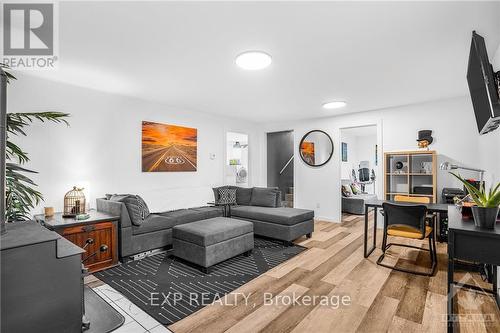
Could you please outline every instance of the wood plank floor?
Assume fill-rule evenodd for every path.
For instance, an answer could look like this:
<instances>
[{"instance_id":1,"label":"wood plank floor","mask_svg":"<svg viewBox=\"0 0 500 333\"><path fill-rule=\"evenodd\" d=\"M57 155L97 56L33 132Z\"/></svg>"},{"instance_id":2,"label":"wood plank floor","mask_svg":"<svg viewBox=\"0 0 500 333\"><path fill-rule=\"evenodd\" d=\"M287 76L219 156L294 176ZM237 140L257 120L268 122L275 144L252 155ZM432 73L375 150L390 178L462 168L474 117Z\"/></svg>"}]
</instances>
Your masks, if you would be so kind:
<instances>
[{"instance_id":1,"label":"wood plank floor","mask_svg":"<svg viewBox=\"0 0 500 333\"><path fill-rule=\"evenodd\" d=\"M381 252L378 248L367 260L363 256L363 217L344 216L344 222L336 224L320 221L315 222L315 231L311 239L298 239L296 243L310 248L306 251L239 288L233 292L249 295L247 305L240 294L228 296L233 304L238 299L238 305L213 304L168 327L174 333L195 332L320 332L446 332L446 287L447 271L446 244L438 244L438 255L439 265L437 274L432 277L417 276L395 271L376 265L376 261ZM500 332L500 314L492 297L475 292L460 290L457 294L456 308L463 318L460 322L460 332ZM417 250L390 250L386 258L387 262L407 267L416 266L424 270L429 264L428 254ZM336 297L349 296L350 304L335 308L330 305L299 302L307 296L311 299L322 296ZM274 300L284 299L283 296L296 295L301 297L298 304L289 305L284 301L264 305L264 293L272 294ZM456 279L462 278L470 283L481 284L479 276L461 274ZM414 245L421 245L422 241L412 241Z\"/></svg>"}]
</instances>

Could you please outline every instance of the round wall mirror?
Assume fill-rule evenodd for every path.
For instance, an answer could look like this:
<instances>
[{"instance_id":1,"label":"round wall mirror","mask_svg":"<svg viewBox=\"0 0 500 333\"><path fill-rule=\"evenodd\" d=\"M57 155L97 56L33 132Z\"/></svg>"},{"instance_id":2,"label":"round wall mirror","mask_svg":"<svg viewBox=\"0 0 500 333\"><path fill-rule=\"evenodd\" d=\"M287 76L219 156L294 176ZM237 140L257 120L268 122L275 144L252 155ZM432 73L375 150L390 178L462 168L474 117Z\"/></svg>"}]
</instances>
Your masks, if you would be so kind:
<instances>
[{"instance_id":1,"label":"round wall mirror","mask_svg":"<svg viewBox=\"0 0 500 333\"><path fill-rule=\"evenodd\" d=\"M319 130L312 130L303 136L299 148L301 157L304 162L310 166L317 167L325 165L331 158L333 154L334 148L333 142L330 136L326 132Z\"/></svg>"}]
</instances>

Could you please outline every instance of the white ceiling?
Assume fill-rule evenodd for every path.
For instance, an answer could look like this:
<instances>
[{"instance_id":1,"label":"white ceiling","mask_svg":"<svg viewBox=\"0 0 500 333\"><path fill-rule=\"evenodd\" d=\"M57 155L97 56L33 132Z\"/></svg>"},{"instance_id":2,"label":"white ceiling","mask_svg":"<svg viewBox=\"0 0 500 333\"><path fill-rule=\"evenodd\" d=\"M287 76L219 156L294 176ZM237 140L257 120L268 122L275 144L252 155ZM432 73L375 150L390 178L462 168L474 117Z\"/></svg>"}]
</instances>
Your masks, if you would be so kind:
<instances>
[{"instance_id":1,"label":"white ceiling","mask_svg":"<svg viewBox=\"0 0 500 333\"><path fill-rule=\"evenodd\" d=\"M81 86L158 101L173 106L262 122L319 117L378 109L441 99L468 94L465 77L471 32L474 28L485 37L491 60L500 42L500 2L460 2L383 2L272 2L235 2L231 3L199 2L86 2L64 2L60 4L60 71L35 74ZM273 63L268 69L255 72L243 71L234 65L234 57L245 50L262 50L273 56ZM322 103L335 99L347 100L348 106L344 109L322 110Z\"/></svg>"}]
</instances>

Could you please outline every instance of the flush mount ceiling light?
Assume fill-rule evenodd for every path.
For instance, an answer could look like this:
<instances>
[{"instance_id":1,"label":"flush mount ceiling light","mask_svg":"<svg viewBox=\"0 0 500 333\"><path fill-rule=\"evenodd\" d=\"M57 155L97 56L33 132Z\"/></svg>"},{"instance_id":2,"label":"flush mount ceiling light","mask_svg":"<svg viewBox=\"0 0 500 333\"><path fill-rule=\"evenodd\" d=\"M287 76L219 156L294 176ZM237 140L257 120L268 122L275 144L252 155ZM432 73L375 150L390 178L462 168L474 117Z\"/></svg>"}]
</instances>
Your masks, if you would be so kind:
<instances>
[{"instance_id":1,"label":"flush mount ceiling light","mask_svg":"<svg viewBox=\"0 0 500 333\"><path fill-rule=\"evenodd\" d=\"M248 51L243 53L242 53L236 57L235 63L241 68L245 70L260 70L265 68L269 66L272 62L271 56L264 52L260 51Z\"/></svg>"},{"instance_id":2,"label":"flush mount ceiling light","mask_svg":"<svg viewBox=\"0 0 500 333\"><path fill-rule=\"evenodd\" d=\"M344 101L331 101L333 102L328 102L323 104L323 108L328 109L335 109L343 107L345 107L347 103Z\"/></svg>"}]
</instances>

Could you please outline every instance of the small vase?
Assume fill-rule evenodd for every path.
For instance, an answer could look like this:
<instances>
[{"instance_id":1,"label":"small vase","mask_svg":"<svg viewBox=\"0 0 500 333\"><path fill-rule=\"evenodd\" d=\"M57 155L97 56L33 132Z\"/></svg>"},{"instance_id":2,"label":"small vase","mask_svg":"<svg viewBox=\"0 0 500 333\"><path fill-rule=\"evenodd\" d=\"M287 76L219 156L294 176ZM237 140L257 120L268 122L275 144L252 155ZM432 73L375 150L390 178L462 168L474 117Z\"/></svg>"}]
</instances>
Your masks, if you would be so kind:
<instances>
[{"instance_id":1,"label":"small vase","mask_svg":"<svg viewBox=\"0 0 500 333\"><path fill-rule=\"evenodd\" d=\"M471 207L474 219L474 222L477 227L487 229L494 229L496 225L496 222L500 207L492 207L494 208L486 207L482 207L474 206Z\"/></svg>"}]
</instances>

